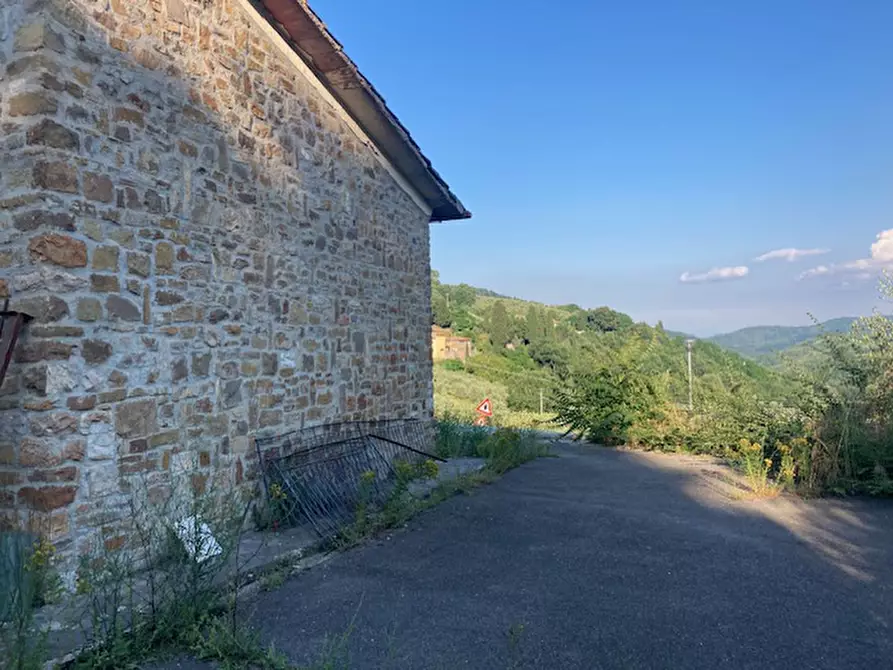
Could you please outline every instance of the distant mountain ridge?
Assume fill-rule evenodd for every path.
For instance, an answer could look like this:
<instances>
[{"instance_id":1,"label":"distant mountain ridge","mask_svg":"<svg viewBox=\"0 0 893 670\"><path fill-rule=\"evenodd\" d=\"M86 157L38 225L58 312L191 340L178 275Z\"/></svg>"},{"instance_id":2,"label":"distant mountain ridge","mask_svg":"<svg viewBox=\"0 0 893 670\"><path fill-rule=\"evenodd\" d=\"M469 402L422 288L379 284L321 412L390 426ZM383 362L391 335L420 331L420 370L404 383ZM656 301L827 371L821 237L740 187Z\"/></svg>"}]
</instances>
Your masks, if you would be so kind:
<instances>
[{"instance_id":1,"label":"distant mountain ridge","mask_svg":"<svg viewBox=\"0 0 893 670\"><path fill-rule=\"evenodd\" d=\"M743 328L732 332L704 338L726 349L756 360L765 360L785 350L816 338L825 333L839 333L848 331L858 317L842 317L811 326L757 326Z\"/></svg>"},{"instance_id":2,"label":"distant mountain ridge","mask_svg":"<svg viewBox=\"0 0 893 670\"><path fill-rule=\"evenodd\" d=\"M778 364L778 354L782 352L815 339L824 333L838 333L847 332L859 317L840 317L812 326L754 326L708 337L701 337L680 331L664 329L664 333L671 338L689 339L712 343L726 350L771 367ZM503 300L509 312L521 319L531 305L546 309L551 313L556 322L567 319L567 315L587 311L575 304L559 305L548 305L503 294L484 288L461 284L453 288L464 289L472 295L484 301ZM434 285L440 286L439 275L434 273ZM445 289L452 286L444 284Z\"/></svg>"}]
</instances>

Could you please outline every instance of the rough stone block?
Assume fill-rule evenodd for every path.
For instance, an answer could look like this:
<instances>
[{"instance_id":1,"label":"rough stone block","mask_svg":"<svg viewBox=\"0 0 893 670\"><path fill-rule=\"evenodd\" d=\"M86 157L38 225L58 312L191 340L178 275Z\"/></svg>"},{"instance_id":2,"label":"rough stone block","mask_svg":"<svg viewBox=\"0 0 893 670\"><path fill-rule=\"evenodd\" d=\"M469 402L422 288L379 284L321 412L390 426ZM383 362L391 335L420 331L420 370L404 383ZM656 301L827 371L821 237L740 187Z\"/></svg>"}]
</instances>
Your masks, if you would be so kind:
<instances>
[{"instance_id":1,"label":"rough stone block","mask_svg":"<svg viewBox=\"0 0 893 670\"><path fill-rule=\"evenodd\" d=\"M115 275L107 275L91 274L90 278L92 291L104 293L116 293L120 291L120 285L119 278Z\"/></svg>"},{"instance_id":2,"label":"rough stone block","mask_svg":"<svg viewBox=\"0 0 893 670\"><path fill-rule=\"evenodd\" d=\"M47 366L44 364L29 367L22 373L22 384L25 389L36 393L39 395L45 395L46 391L47 377Z\"/></svg>"},{"instance_id":3,"label":"rough stone block","mask_svg":"<svg viewBox=\"0 0 893 670\"><path fill-rule=\"evenodd\" d=\"M165 306L169 306L183 302L185 299L182 295L169 291L162 291L157 292L155 296L155 300L158 305Z\"/></svg>"},{"instance_id":4,"label":"rough stone block","mask_svg":"<svg viewBox=\"0 0 893 670\"><path fill-rule=\"evenodd\" d=\"M42 440L31 438L22 438L19 448L19 464L24 467L51 467L61 463L61 459L49 442Z\"/></svg>"},{"instance_id":5,"label":"rough stone block","mask_svg":"<svg viewBox=\"0 0 893 670\"><path fill-rule=\"evenodd\" d=\"M124 107L119 107L115 109L114 116L115 121L130 123L142 128L145 124L143 113L141 111Z\"/></svg>"},{"instance_id":6,"label":"rough stone block","mask_svg":"<svg viewBox=\"0 0 893 670\"><path fill-rule=\"evenodd\" d=\"M102 318L102 306L99 300L92 298L83 298L78 301L76 315L79 320L89 322L97 321Z\"/></svg>"},{"instance_id":7,"label":"rough stone block","mask_svg":"<svg viewBox=\"0 0 893 670\"><path fill-rule=\"evenodd\" d=\"M117 438L108 411L97 411L82 416L80 426L80 433L86 436L86 458L92 461L99 460L109 460L114 458L117 452Z\"/></svg>"},{"instance_id":8,"label":"rough stone block","mask_svg":"<svg viewBox=\"0 0 893 670\"><path fill-rule=\"evenodd\" d=\"M196 376L203 377L208 376L210 367L211 358L211 354L193 354L192 357L191 366L192 374Z\"/></svg>"},{"instance_id":9,"label":"rough stone block","mask_svg":"<svg viewBox=\"0 0 893 670\"><path fill-rule=\"evenodd\" d=\"M87 252L85 243L81 241L65 235L48 234L32 238L29 242L29 251L33 259L40 261L48 262L65 267L85 267L87 263Z\"/></svg>"},{"instance_id":10,"label":"rough stone block","mask_svg":"<svg viewBox=\"0 0 893 670\"><path fill-rule=\"evenodd\" d=\"M44 114L55 114L58 107L55 96L46 91L31 91L19 93L13 96L9 99L9 115L14 117L17 116L30 116Z\"/></svg>"},{"instance_id":11,"label":"rough stone block","mask_svg":"<svg viewBox=\"0 0 893 670\"><path fill-rule=\"evenodd\" d=\"M111 343L93 339L86 339L81 344L82 355L87 364L96 365L106 362L111 357L113 350Z\"/></svg>"},{"instance_id":12,"label":"rough stone block","mask_svg":"<svg viewBox=\"0 0 893 670\"><path fill-rule=\"evenodd\" d=\"M83 190L85 198L89 200L108 203L112 202L114 193L113 185L111 180L108 176L90 172L84 172L83 181Z\"/></svg>"},{"instance_id":13,"label":"rough stone block","mask_svg":"<svg viewBox=\"0 0 893 670\"><path fill-rule=\"evenodd\" d=\"M76 326L57 326L31 325L29 331L32 337L47 338L70 337L82 337L84 333L84 329Z\"/></svg>"},{"instance_id":14,"label":"rough stone block","mask_svg":"<svg viewBox=\"0 0 893 670\"><path fill-rule=\"evenodd\" d=\"M67 361L54 361L47 364L47 375L46 390L47 396L55 398L56 397L68 393L76 387L79 380L76 370Z\"/></svg>"},{"instance_id":15,"label":"rough stone block","mask_svg":"<svg viewBox=\"0 0 893 670\"><path fill-rule=\"evenodd\" d=\"M188 368L186 358L179 358L172 364L171 381L174 383L184 380L188 377Z\"/></svg>"},{"instance_id":16,"label":"rough stone block","mask_svg":"<svg viewBox=\"0 0 893 670\"><path fill-rule=\"evenodd\" d=\"M188 14L186 6L182 0L164 0L164 4L166 9L168 19L175 22L183 24L188 24Z\"/></svg>"},{"instance_id":17,"label":"rough stone block","mask_svg":"<svg viewBox=\"0 0 893 670\"><path fill-rule=\"evenodd\" d=\"M32 434L36 437L45 436L53 436L75 432L77 428L78 423L75 417L71 414L58 412L60 413L44 413L32 415L29 426Z\"/></svg>"},{"instance_id":18,"label":"rough stone block","mask_svg":"<svg viewBox=\"0 0 893 670\"><path fill-rule=\"evenodd\" d=\"M145 206L147 211L157 214L163 214L167 212L168 208L166 199L156 191L148 188L144 196L143 203Z\"/></svg>"},{"instance_id":19,"label":"rough stone block","mask_svg":"<svg viewBox=\"0 0 893 670\"><path fill-rule=\"evenodd\" d=\"M86 481L89 493L92 498L100 498L119 492L119 486L118 469L115 464L111 463L99 464L91 466L86 472Z\"/></svg>"},{"instance_id":20,"label":"rough stone block","mask_svg":"<svg viewBox=\"0 0 893 670\"><path fill-rule=\"evenodd\" d=\"M157 274L171 274L173 270L174 256L174 249L172 245L165 242L161 242L156 246L155 253L155 263Z\"/></svg>"},{"instance_id":21,"label":"rough stone block","mask_svg":"<svg viewBox=\"0 0 893 670\"><path fill-rule=\"evenodd\" d=\"M97 399L95 395L90 395L88 396L77 396L69 397L67 401L67 406L70 410L77 411L85 411L95 409Z\"/></svg>"},{"instance_id":22,"label":"rough stone block","mask_svg":"<svg viewBox=\"0 0 893 670\"><path fill-rule=\"evenodd\" d=\"M197 147L193 144L184 140L178 140L178 146L180 153L188 157L192 158L196 158L198 155L198 151Z\"/></svg>"},{"instance_id":23,"label":"rough stone block","mask_svg":"<svg viewBox=\"0 0 893 670\"><path fill-rule=\"evenodd\" d=\"M117 389L112 391L102 392L98 394L98 400L99 404L108 404L123 401L126 397L126 389Z\"/></svg>"},{"instance_id":24,"label":"rough stone block","mask_svg":"<svg viewBox=\"0 0 893 670\"><path fill-rule=\"evenodd\" d=\"M261 368L262 374L266 376L271 376L276 374L278 370L278 355L275 353L268 353L264 352L261 359L262 363Z\"/></svg>"},{"instance_id":25,"label":"rough stone block","mask_svg":"<svg viewBox=\"0 0 893 670\"><path fill-rule=\"evenodd\" d=\"M117 271L118 267L119 249L117 246L101 246L96 248L93 254L92 268L96 270L111 271Z\"/></svg>"},{"instance_id":26,"label":"rough stone block","mask_svg":"<svg viewBox=\"0 0 893 670\"><path fill-rule=\"evenodd\" d=\"M221 388L220 397L220 402L223 409L230 409L240 404L242 400L241 390L242 384L242 379L235 379L223 383Z\"/></svg>"},{"instance_id":27,"label":"rough stone block","mask_svg":"<svg viewBox=\"0 0 893 670\"><path fill-rule=\"evenodd\" d=\"M116 409L115 420L115 426L117 434L127 438L146 437L157 431L157 419L156 415L157 405L155 399L144 399L136 401L118 405Z\"/></svg>"},{"instance_id":28,"label":"rough stone block","mask_svg":"<svg viewBox=\"0 0 893 670\"><path fill-rule=\"evenodd\" d=\"M209 323L215 324L220 322L229 318L230 314L227 310L219 309L214 309L209 313L208 317Z\"/></svg>"},{"instance_id":29,"label":"rough stone block","mask_svg":"<svg viewBox=\"0 0 893 670\"><path fill-rule=\"evenodd\" d=\"M29 363L53 360L66 360L70 358L73 349L72 345L61 342L50 340L41 340L32 342L25 341L17 344L15 355L15 361L22 363Z\"/></svg>"},{"instance_id":30,"label":"rough stone block","mask_svg":"<svg viewBox=\"0 0 893 670\"><path fill-rule=\"evenodd\" d=\"M127 248L132 248L134 244L134 232L128 229L116 228L109 233L109 238L121 246Z\"/></svg>"},{"instance_id":31,"label":"rough stone block","mask_svg":"<svg viewBox=\"0 0 893 670\"><path fill-rule=\"evenodd\" d=\"M125 321L141 321L141 316L139 308L130 301L119 296L112 295L107 298L106 307L109 317L116 317Z\"/></svg>"},{"instance_id":32,"label":"rough stone block","mask_svg":"<svg viewBox=\"0 0 893 670\"><path fill-rule=\"evenodd\" d=\"M48 486L39 488L29 487L24 487L18 491L19 503L37 511L47 512L65 507L74 502L78 490L76 486Z\"/></svg>"},{"instance_id":33,"label":"rough stone block","mask_svg":"<svg viewBox=\"0 0 893 670\"><path fill-rule=\"evenodd\" d=\"M153 435L149 438L148 443L151 448L156 448L154 447L169 445L178 443L180 439L180 434L179 430L172 430Z\"/></svg>"},{"instance_id":34,"label":"rough stone block","mask_svg":"<svg viewBox=\"0 0 893 670\"><path fill-rule=\"evenodd\" d=\"M267 427L276 426L282 423L282 412L279 410L266 410L259 413L258 421L260 427Z\"/></svg>"},{"instance_id":35,"label":"rough stone block","mask_svg":"<svg viewBox=\"0 0 893 670\"><path fill-rule=\"evenodd\" d=\"M49 483L70 482L77 481L79 471L76 466L67 466L61 468L46 470L48 469L37 469L32 471L28 476L29 482L42 482Z\"/></svg>"},{"instance_id":36,"label":"rough stone block","mask_svg":"<svg viewBox=\"0 0 893 670\"><path fill-rule=\"evenodd\" d=\"M60 53L64 52L65 46L63 37L51 29L43 19L32 23L24 25L17 30L14 39L14 50L20 52L35 51L44 47Z\"/></svg>"},{"instance_id":37,"label":"rough stone block","mask_svg":"<svg viewBox=\"0 0 893 670\"><path fill-rule=\"evenodd\" d=\"M76 150L80 148L80 139L78 134L62 125L51 119L44 119L28 130L26 136L27 143L30 145L41 145L53 148L62 149Z\"/></svg>"},{"instance_id":38,"label":"rough stone block","mask_svg":"<svg viewBox=\"0 0 893 670\"><path fill-rule=\"evenodd\" d=\"M42 227L54 228L66 231L75 231L75 225L74 217L68 213L60 212L52 212L40 210L17 213L13 216L13 226L17 229L24 232L30 232Z\"/></svg>"},{"instance_id":39,"label":"rough stone block","mask_svg":"<svg viewBox=\"0 0 893 670\"><path fill-rule=\"evenodd\" d=\"M31 316L39 323L55 322L69 315L69 308L66 302L57 296L39 296L37 297L27 298L14 301L9 309L22 312Z\"/></svg>"},{"instance_id":40,"label":"rough stone block","mask_svg":"<svg viewBox=\"0 0 893 670\"><path fill-rule=\"evenodd\" d=\"M61 460L66 461L82 461L85 455L86 447L86 441L82 439L75 439L66 443L62 450L61 456Z\"/></svg>"},{"instance_id":41,"label":"rough stone block","mask_svg":"<svg viewBox=\"0 0 893 670\"><path fill-rule=\"evenodd\" d=\"M34 181L38 187L66 193L75 193L79 192L77 169L73 164L59 161L39 161L35 166L33 171Z\"/></svg>"},{"instance_id":42,"label":"rough stone block","mask_svg":"<svg viewBox=\"0 0 893 670\"><path fill-rule=\"evenodd\" d=\"M151 259L148 255L135 252L128 252L127 257L127 265L129 273L145 278L149 277L151 266Z\"/></svg>"}]
</instances>

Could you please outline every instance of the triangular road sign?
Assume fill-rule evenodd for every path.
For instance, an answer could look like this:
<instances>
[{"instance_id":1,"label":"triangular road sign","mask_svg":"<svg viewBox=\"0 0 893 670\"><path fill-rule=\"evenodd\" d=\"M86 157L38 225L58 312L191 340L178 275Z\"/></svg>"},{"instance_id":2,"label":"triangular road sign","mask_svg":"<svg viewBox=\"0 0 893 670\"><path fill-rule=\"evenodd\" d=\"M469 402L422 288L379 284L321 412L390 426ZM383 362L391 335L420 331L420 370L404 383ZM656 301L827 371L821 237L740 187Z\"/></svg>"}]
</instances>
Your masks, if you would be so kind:
<instances>
[{"instance_id":1,"label":"triangular road sign","mask_svg":"<svg viewBox=\"0 0 893 670\"><path fill-rule=\"evenodd\" d=\"M483 415L488 417L493 415L491 403L490 399L487 398L481 402L475 410Z\"/></svg>"}]
</instances>

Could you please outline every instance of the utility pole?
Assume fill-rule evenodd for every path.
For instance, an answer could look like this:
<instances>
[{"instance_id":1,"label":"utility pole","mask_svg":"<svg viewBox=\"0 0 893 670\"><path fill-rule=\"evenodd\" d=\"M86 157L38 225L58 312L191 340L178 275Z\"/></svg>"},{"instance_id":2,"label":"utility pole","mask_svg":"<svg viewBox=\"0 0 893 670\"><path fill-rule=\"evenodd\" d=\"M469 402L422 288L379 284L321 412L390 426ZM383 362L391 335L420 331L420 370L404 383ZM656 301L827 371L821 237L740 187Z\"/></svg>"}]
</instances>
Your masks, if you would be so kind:
<instances>
[{"instance_id":1,"label":"utility pole","mask_svg":"<svg viewBox=\"0 0 893 670\"><path fill-rule=\"evenodd\" d=\"M694 340L688 339L686 341L688 373L688 401L689 411L693 411L693 392L692 369L692 347Z\"/></svg>"}]
</instances>

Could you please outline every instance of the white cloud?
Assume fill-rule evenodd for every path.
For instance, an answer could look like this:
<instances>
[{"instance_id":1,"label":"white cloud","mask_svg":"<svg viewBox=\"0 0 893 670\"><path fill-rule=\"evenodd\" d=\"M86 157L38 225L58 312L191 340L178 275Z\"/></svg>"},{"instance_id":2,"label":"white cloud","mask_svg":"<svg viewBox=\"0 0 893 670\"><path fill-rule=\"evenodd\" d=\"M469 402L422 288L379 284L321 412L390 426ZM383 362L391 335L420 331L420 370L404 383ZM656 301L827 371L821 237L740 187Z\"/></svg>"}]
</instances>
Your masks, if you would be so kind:
<instances>
[{"instance_id":1,"label":"white cloud","mask_svg":"<svg viewBox=\"0 0 893 670\"><path fill-rule=\"evenodd\" d=\"M889 229L879 233L875 242L871 247L871 260L885 263L889 263L893 262L893 229Z\"/></svg>"},{"instance_id":2,"label":"white cloud","mask_svg":"<svg viewBox=\"0 0 893 670\"><path fill-rule=\"evenodd\" d=\"M782 249L778 249L767 252L755 258L755 262L762 262L770 260L785 260L789 262L793 262L801 258L806 257L826 254L830 250L817 248L809 249L786 248Z\"/></svg>"},{"instance_id":3,"label":"white cloud","mask_svg":"<svg viewBox=\"0 0 893 670\"><path fill-rule=\"evenodd\" d=\"M832 271L830 267L825 265L821 265L814 268L807 270L803 272L799 275L799 279L804 279L830 274Z\"/></svg>"},{"instance_id":4,"label":"white cloud","mask_svg":"<svg viewBox=\"0 0 893 670\"><path fill-rule=\"evenodd\" d=\"M799 279L807 279L821 276L845 274L851 278L863 280L871 277L886 268L893 268L893 229L888 229L877 234L875 242L871 245L869 257L838 264L821 265L801 273Z\"/></svg>"},{"instance_id":5,"label":"white cloud","mask_svg":"<svg viewBox=\"0 0 893 670\"><path fill-rule=\"evenodd\" d=\"M680 276L679 281L683 283L700 283L721 281L742 278L749 274L749 268L745 266L737 266L735 267L729 267L715 268L703 273L695 273L685 272Z\"/></svg>"}]
</instances>

